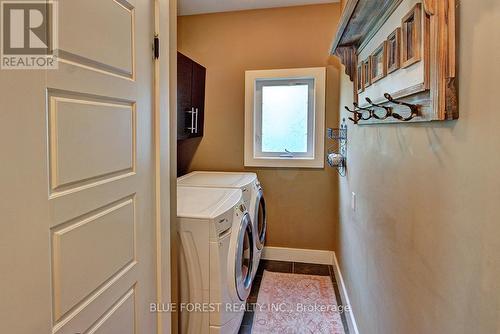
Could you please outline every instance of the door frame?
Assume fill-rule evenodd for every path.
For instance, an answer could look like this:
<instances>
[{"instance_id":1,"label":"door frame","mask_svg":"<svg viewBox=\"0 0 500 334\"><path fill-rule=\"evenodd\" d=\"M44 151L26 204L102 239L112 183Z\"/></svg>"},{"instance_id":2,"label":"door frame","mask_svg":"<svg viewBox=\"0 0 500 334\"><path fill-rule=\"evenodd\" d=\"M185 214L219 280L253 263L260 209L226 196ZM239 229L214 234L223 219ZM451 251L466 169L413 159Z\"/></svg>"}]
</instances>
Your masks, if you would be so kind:
<instances>
[{"instance_id":1,"label":"door frame","mask_svg":"<svg viewBox=\"0 0 500 334\"><path fill-rule=\"evenodd\" d=\"M177 173L177 128L173 125L177 123L176 109L177 91L177 63L176 59L177 45L177 0L154 0L154 33L160 40L160 57L154 61L154 103L155 195L156 253L156 277L157 303L161 305L176 304L178 300L177 259L177 243L175 238L177 229L176 218L176 199L177 189L176 185ZM157 312L157 334L178 333L178 313Z\"/></svg>"}]
</instances>

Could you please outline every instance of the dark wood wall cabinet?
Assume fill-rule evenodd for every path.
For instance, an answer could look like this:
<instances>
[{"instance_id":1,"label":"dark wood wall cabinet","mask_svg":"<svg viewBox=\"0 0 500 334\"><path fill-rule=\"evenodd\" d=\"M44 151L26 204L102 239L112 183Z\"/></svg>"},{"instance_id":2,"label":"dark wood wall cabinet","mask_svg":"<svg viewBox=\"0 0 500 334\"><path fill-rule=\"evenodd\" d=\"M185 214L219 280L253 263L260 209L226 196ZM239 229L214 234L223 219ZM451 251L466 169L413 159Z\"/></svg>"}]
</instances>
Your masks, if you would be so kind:
<instances>
[{"instance_id":1,"label":"dark wood wall cabinet","mask_svg":"<svg viewBox=\"0 0 500 334\"><path fill-rule=\"evenodd\" d=\"M190 59L186 56L178 52L177 55L177 67L178 71L177 84L177 134L177 140L183 140L191 138L203 137L204 122L205 88L206 68Z\"/></svg>"}]
</instances>

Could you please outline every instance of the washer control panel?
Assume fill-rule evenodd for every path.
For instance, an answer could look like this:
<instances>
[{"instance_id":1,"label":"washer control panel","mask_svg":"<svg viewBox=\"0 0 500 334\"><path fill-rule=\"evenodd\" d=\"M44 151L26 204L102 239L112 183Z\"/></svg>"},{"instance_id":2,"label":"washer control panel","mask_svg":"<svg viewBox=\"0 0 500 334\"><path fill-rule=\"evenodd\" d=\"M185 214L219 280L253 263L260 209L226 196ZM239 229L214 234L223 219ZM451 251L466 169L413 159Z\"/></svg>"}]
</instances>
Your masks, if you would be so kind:
<instances>
[{"instance_id":1,"label":"washer control panel","mask_svg":"<svg viewBox=\"0 0 500 334\"><path fill-rule=\"evenodd\" d=\"M218 234L220 234L226 231L231 228L232 224L232 219L233 219L231 211L230 212L218 217L215 221L215 226L217 235Z\"/></svg>"}]
</instances>

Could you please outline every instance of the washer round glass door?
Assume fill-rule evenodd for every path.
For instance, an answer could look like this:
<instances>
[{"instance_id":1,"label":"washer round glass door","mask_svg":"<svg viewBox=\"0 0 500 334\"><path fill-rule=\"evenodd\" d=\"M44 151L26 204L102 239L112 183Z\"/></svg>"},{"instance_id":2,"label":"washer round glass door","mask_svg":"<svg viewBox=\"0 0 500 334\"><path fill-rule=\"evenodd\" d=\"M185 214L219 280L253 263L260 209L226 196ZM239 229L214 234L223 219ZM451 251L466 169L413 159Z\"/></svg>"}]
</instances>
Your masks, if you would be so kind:
<instances>
[{"instance_id":1,"label":"washer round glass door","mask_svg":"<svg viewBox=\"0 0 500 334\"><path fill-rule=\"evenodd\" d=\"M242 219L238 235L238 241L236 249L235 279L237 294L241 301L245 301L248 297L250 293L252 282L252 275L254 256L253 234L250 217L248 213L245 213Z\"/></svg>"},{"instance_id":2,"label":"washer round glass door","mask_svg":"<svg viewBox=\"0 0 500 334\"><path fill-rule=\"evenodd\" d=\"M259 190L258 194L256 199L255 212L254 218L256 219L258 238L257 239L257 249L261 250L264 246L266 234L267 224L266 210L266 206L262 190Z\"/></svg>"}]
</instances>

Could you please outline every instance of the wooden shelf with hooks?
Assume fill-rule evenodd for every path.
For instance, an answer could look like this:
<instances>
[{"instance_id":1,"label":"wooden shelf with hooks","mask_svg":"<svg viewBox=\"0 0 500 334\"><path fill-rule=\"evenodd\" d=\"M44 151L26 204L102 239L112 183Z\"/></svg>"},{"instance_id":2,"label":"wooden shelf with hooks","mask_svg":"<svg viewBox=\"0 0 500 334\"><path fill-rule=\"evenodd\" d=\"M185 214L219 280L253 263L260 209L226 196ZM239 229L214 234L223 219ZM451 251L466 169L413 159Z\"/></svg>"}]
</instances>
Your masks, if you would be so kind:
<instances>
[{"instance_id":1,"label":"wooden shelf with hooks","mask_svg":"<svg viewBox=\"0 0 500 334\"><path fill-rule=\"evenodd\" d=\"M354 100L357 105L352 110L362 111L363 116L358 120L360 124L385 123L389 122L401 123L451 120L458 119L458 91L456 52L456 18L457 7L456 0L347 0L330 53L338 56L345 67L346 73L354 83ZM393 117L385 117L384 107L390 108ZM419 112L409 108L409 105L415 106Z\"/></svg>"}]
</instances>

